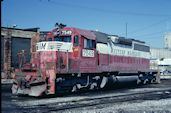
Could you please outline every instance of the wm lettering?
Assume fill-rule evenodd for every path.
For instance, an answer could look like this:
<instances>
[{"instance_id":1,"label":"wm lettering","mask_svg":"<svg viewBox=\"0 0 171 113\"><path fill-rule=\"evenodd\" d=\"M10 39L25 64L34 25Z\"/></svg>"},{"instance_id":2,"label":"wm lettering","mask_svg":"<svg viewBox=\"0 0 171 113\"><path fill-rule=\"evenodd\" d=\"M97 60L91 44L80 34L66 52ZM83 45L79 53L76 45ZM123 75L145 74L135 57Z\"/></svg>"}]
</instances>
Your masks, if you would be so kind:
<instances>
[{"instance_id":1,"label":"wm lettering","mask_svg":"<svg viewBox=\"0 0 171 113\"><path fill-rule=\"evenodd\" d=\"M46 43L42 43L41 48L41 49L45 49L46 45Z\"/></svg>"}]
</instances>

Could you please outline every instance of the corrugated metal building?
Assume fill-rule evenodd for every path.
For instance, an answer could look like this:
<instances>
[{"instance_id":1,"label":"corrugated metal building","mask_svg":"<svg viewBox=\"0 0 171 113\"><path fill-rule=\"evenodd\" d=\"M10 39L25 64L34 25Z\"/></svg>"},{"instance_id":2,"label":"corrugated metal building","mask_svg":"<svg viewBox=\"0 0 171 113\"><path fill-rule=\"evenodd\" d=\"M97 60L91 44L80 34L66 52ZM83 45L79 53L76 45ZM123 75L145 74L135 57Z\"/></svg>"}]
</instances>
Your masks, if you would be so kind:
<instances>
[{"instance_id":1,"label":"corrugated metal building","mask_svg":"<svg viewBox=\"0 0 171 113\"><path fill-rule=\"evenodd\" d=\"M150 48L151 55L151 59L158 59L167 58L167 59L171 58L171 50L159 48Z\"/></svg>"},{"instance_id":2,"label":"corrugated metal building","mask_svg":"<svg viewBox=\"0 0 171 113\"><path fill-rule=\"evenodd\" d=\"M164 48L167 49L171 50L171 33L167 33L169 34L165 34L164 37Z\"/></svg>"}]
</instances>

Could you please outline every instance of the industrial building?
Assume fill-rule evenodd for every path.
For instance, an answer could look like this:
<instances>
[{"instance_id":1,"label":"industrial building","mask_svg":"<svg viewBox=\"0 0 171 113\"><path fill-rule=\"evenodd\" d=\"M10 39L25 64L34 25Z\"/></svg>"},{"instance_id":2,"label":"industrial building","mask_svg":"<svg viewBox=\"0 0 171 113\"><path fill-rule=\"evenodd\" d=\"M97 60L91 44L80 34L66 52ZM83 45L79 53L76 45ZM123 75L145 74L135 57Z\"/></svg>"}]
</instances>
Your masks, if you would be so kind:
<instances>
[{"instance_id":1,"label":"industrial building","mask_svg":"<svg viewBox=\"0 0 171 113\"><path fill-rule=\"evenodd\" d=\"M171 60L171 50L160 48L150 48L151 55L151 59L169 59L170 58Z\"/></svg>"},{"instance_id":2,"label":"industrial building","mask_svg":"<svg viewBox=\"0 0 171 113\"><path fill-rule=\"evenodd\" d=\"M167 49L171 50L171 33L167 33L169 34L165 34L164 37L164 48Z\"/></svg>"},{"instance_id":3,"label":"industrial building","mask_svg":"<svg viewBox=\"0 0 171 113\"><path fill-rule=\"evenodd\" d=\"M150 49L151 55L150 65L151 69L159 69L162 75L163 74L164 74L168 72L171 72L171 33L167 33L169 34L165 34L164 37L164 48L152 48Z\"/></svg>"},{"instance_id":4,"label":"industrial building","mask_svg":"<svg viewBox=\"0 0 171 113\"><path fill-rule=\"evenodd\" d=\"M151 59L171 59L171 33L168 33L164 35L164 48L152 48L150 49L151 55Z\"/></svg>"},{"instance_id":5,"label":"industrial building","mask_svg":"<svg viewBox=\"0 0 171 113\"><path fill-rule=\"evenodd\" d=\"M40 30L39 28L23 29L11 28L5 27L1 27L1 77L4 78L10 78L9 76L12 71L16 68L17 68L19 64L18 63L18 53L22 51L23 50L25 50L26 53L28 53L30 52L31 44L32 43L35 41L31 39L36 39L36 37L39 41ZM29 54L26 54L26 61L29 61L30 59L30 58Z\"/></svg>"}]
</instances>

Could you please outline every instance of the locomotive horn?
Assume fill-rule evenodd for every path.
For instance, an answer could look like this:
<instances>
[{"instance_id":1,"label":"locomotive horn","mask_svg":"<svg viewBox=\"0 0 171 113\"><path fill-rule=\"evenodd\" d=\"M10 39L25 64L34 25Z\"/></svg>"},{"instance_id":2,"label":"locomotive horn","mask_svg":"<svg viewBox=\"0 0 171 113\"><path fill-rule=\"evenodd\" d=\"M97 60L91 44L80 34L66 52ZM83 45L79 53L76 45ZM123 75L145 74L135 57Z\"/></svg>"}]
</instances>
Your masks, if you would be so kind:
<instances>
[{"instance_id":1,"label":"locomotive horn","mask_svg":"<svg viewBox=\"0 0 171 113\"><path fill-rule=\"evenodd\" d=\"M56 23L55 26L56 27L60 24Z\"/></svg>"},{"instance_id":2,"label":"locomotive horn","mask_svg":"<svg viewBox=\"0 0 171 113\"><path fill-rule=\"evenodd\" d=\"M66 27L66 25L61 23L59 23L61 24L57 23L56 22L55 27L59 27L57 28L61 29L63 28Z\"/></svg>"},{"instance_id":3,"label":"locomotive horn","mask_svg":"<svg viewBox=\"0 0 171 113\"><path fill-rule=\"evenodd\" d=\"M63 28L67 26L66 25L61 23L59 24L59 28Z\"/></svg>"}]
</instances>

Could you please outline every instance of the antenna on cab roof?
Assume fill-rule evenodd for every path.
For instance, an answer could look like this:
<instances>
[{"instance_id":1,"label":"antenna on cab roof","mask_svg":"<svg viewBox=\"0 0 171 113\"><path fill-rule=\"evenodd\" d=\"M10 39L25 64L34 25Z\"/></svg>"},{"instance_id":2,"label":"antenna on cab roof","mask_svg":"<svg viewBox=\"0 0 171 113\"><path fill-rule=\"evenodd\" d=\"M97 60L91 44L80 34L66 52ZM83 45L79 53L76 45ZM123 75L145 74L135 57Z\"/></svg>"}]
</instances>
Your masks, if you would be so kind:
<instances>
[{"instance_id":1,"label":"antenna on cab roof","mask_svg":"<svg viewBox=\"0 0 171 113\"><path fill-rule=\"evenodd\" d=\"M61 29L63 28L66 27L66 25L61 23L59 23L61 24L57 23L56 22L55 27L59 27L57 28Z\"/></svg>"}]
</instances>

